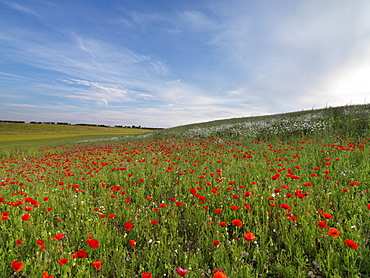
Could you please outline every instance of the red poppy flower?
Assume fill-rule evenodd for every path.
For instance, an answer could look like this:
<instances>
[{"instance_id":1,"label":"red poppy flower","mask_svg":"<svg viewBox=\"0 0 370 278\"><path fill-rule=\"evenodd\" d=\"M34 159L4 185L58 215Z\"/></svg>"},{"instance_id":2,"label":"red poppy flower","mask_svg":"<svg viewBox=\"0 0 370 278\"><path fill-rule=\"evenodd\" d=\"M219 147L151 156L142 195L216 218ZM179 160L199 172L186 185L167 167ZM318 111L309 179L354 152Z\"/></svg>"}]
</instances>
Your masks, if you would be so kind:
<instances>
[{"instance_id":1,"label":"red poppy flower","mask_svg":"<svg viewBox=\"0 0 370 278\"><path fill-rule=\"evenodd\" d=\"M317 224L318 222L318 226L321 230L322 229L330 226L326 225L326 221L318 221Z\"/></svg>"},{"instance_id":2,"label":"red poppy flower","mask_svg":"<svg viewBox=\"0 0 370 278\"><path fill-rule=\"evenodd\" d=\"M16 241L16 246L18 246L24 243L19 239Z\"/></svg>"},{"instance_id":3,"label":"red poppy flower","mask_svg":"<svg viewBox=\"0 0 370 278\"><path fill-rule=\"evenodd\" d=\"M233 210L238 210L240 208L237 206L231 206L230 208Z\"/></svg>"},{"instance_id":4,"label":"red poppy flower","mask_svg":"<svg viewBox=\"0 0 370 278\"><path fill-rule=\"evenodd\" d=\"M246 193L245 191L244 197L248 197L254 194L253 193L252 191L247 191Z\"/></svg>"},{"instance_id":5,"label":"red poppy flower","mask_svg":"<svg viewBox=\"0 0 370 278\"><path fill-rule=\"evenodd\" d=\"M298 218L294 216L292 216L288 218L292 221L298 221Z\"/></svg>"},{"instance_id":6,"label":"red poppy flower","mask_svg":"<svg viewBox=\"0 0 370 278\"><path fill-rule=\"evenodd\" d=\"M57 240L59 241L63 239L66 234L59 233L58 232L55 236L50 238L50 240L58 239Z\"/></svg>"},{"instance_id":7,"label":"red poppy flower","mask_svg":"<svg viewBox=\"0 0 370 278\"><path fill-rule=\"evenodd\" d=\"M17 272L21 271L23 269L24 265L24 263L22 262L17 261L13 261L12 263L11 261L11 266L14 271Z\"/></svg>"},{"instance_id":8,"label":"red poppy flower","mask_svg":"<svg viewBox=\"0 0 370 278\"><path fill-rule=\"evenodd\" d=\"M59 260L58 261L58 262L60 266L64 265L68 263L68 259L64 258L63 258Z\"/></svg>"},{"instance_id":9,"label":"red poppy flower","mask_svg":"<svg viewBox=\"0 0 370 278\"><path fill-rule=\"evenodd\" d=\"M125 223L125 228L129 231L135 226L129 221Z\"/></svg>"},{"instance_id":10,"label":"red poppy flower","mask_svg":"<svg viewBox=\"0 0 370 278\"><path fill-rule=\"evenodd\" d=\"M196 189L192 188L189 189L189 190L191 194L195 195L197 193Z\"/></svg>"},{"instance_id":11,"label":"red poppy flower","mask_svg":"<svg viewBox=\"0 0 370 278\"><path fill-rule=\"evenodd\" d=\"M248 241L254 241L256 237L255 236L253 233L249 232L247 232L244 236L245 240Z\"/></svg>"},{"instance_id":12,"label":"red poppy flower","mask_svg":"<svg viewBox=\"0 0 370 278\"><path fill-rule=\"evenodd\" d=\"M358 249L358 245L353 241L349 239L345 239L347 240L344 240L344 243L348 246L353 249Z\"/></svg>"},{"instance_id":13,"label":"red poppy flower","mask_svg":"<svg viewBox=\"0 0 370 278\"><path fill-rule=\"evenodd\" d=\"M96 261L92 262L92 265L96 268L94 269L100 270L101 269L102 261Z\"/></svg>"},{"instance_id":14,"label":"red poppy flower","mask_svg":"<svg viewBox=\"0 0 370 278\"><path fill-rule=\"evenodd\" d=\"M129 242L131 246L136 246L137 242L134 240L130 240Z\"/></svg>"},{"instance_id":15,"label":"red poppy flower","mask_svg":"<svg viewBox=\"0 0 370 278\"><path fill-rule=\"evenodd\" d=\"M98 240L94 239L90 240L91 239L87 240L87 241L91 248L97 249L99 247L99 243Z\"/></svg>"},{"instance_id":16,"label":"red poppy flower","mask_svg":"<svg viewBox=\"0 0 370 278\"><path fill-rule=\"evenodd\" d=\"M77 258L86 258L87 256L87 254L85 250L78 250L77 253Z\"/></svg>"},{"instance_id":17,"label":"red poppy flower","mask_svg":"<svg viewBox=\"0 0 370 278\"><path fill-rule=\"evenodd\" d=\"M244 205L247 210L251 210L252 209L251 206L250 207L248 203L244 203Z\"/></svg>"},{"instance_id":18,"label":"red poppy flower","mask_svg":"<svg viewBox=\"0 0 370 278\"><path fill-rule=\"evenodd\" d=\"M214 213L219 214L220 214L222 213L222 209L218 208L216 209L215 209Z\"/></svg>"},{"instance_id":19,"label":"red poppy flower","mask_svg":"<svg viewBox=\"0 0 370 278\"><path fill-rule=\"evenodd\" d=\"M330 219L334 216L328 213L323 213L322 215L324 219Z\"/></svg>"},{"instance_id":20,"label":"red poppy flower","mask_svg":"<svg viewBox=\"0 0 370 278\"><path fill-rule=\"evenodd\" d=\"M42 278L54 278L54 276L49 276L48 272L47 271L43 274Z\"/></svg>"},{"instance_id":21,"label":"red poppy flower","mask_svg":"<svg viewBox=\"0 0 370 278\"><path fill-rule=\"evenodd\" d=\"M335 228L329 228L328 233L330 236L335 237L339 237L339 231Z\"/></svg>"},{"instance_id":22,"label":"red poppy flower","mask_svg":"<svg viewBox=\"0 0 370 278\"><path fill-rule=\"evenodd\" d=\"M219 223L220 226L225 227L227 224L227 222L225 221L223 221Z\"/></svg>"},{"instance_id":23,"label":"red poppy flower","mask_svg":"<svg viewBox=\"0 0 370 278\"><path fill-rule=\"evenodd\" d=\"M237 226L242 226L243 225L241 220L237 219L235 219L231 221L232 225Z\"/></svg>"},{"instance_id":24,"label":"red poppy flower","mask_svg":"<svg viewBox=\"0 0 370 278\"><path fill-rule=\"evenodd\" d=\"M288 204L284 203L280 205L280 207L288 211L292 210L291 209L291 208Z\"/></svg>"},{"instance_id":25,"label":"red poppy flower","mask_svg":"<svg viewBox=\"0 0 370 278\"><path fill-rule=\"evenodd\" d=\"M22 220L27 221L31 220L30 219L30 215L29 214L25 214L22 216Z\"/></svg>"},{"instance_id":26,"label":"red poppy flower","mask_svg":"<svg viewBox=\"0 0 370 278\"><path fill-rule=\"evenodd\" d=\"M181 276L185 276L187 272L187 269L182 269L181 267L177 267L176 270L177 274L179 274Z\"/></svg>"},{"instance_id":27,"label":"red poppy flower","mask_svg":"<svg viewBox=\"0 0 370 278\"><path fill-rule=\"evenodd\" d=\"M152 226L153 225L157 225L158 223L158 221L151 221Z\"/></svg>"},{"instance_id":28,"label":"red poppy flower","mask_svg":"<svg viewBox=\"0 0 370 278\"><path fill-rule=\"evenodd\" d=\"M219 241L213 241L213 245L217 247L220 243Z\"/></svg>"},{"instance_id":29,"label":"red poppy flower","mask_svg":"<svg viewBox=\"0 0 370 278\"><path fill-rule=\"evenodd\" d=\"M150 273L144 273L140 276L142 276L142 278L152 278L152 274Z\"/></svg>"},{"instance_id":30,"label":"red poppy flower","mask_svg":"<svg viewBox=\"0 0 370 278\"><path fill-rule=\"evenodd\" d=\"M228 278L226 274L225 275L222 271L218 270L215 270L215 272L213 278Z\"/></svg>"},{"instance_id":31,"label":"red poppy flower","mask_svg":"<svg viewBox=\"0 0 370 278\"><path fill-rule=\"evenodd\" d=\"M45 245L43 244L41 244L39 250L43 250L47 249Z\"/></svg>"}]
</instances>

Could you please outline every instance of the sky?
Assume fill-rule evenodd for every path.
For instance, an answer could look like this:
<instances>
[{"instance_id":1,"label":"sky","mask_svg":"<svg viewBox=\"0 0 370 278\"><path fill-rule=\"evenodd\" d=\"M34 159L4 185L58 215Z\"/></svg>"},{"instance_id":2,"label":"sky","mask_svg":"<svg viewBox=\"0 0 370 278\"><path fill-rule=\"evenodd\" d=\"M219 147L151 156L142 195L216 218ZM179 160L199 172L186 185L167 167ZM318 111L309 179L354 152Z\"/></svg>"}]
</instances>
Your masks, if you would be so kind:
<instances>
[{"instance_id":1,"label":"sky","mask_svg":"<svg viewBox=\"0 0 370 278\"><path fill-rule=\"evenodd\" d=\"M65 0L61 1L41 0L0 0L0 120L12 120L81 123L151 127L168 127L222 119L255 116L354 104L370 103L370 1L366 0L273 0L108 0Z\"/></svg>"}]
</instances>

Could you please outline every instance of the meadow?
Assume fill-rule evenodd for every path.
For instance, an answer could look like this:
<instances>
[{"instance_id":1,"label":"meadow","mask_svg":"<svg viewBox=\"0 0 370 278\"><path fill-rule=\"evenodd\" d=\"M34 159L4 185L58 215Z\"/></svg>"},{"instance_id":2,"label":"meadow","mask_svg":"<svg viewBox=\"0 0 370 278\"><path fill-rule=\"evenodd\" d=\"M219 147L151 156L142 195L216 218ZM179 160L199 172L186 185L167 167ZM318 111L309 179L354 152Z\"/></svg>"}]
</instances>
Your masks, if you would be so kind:
<instances>
[{"instance_id":1,"label":"meadow","mask_svg":"<svg viewBox=\"0 0 370 278\"><path fill-rule=\"evenodd\" d=\"M235 119L178 127L115 140L0 149L0 277L143 277L213 277L218 278L287 277L370 277L370 205L368 176L370 172L369 122L370 106L362 105L300 112L262 117Z\"/></svg>"},{"instance_id":2,"label":"meadow","mask_svg":"<svg viewBox=\"0 0 370 278\"><path fill-rule=\"evenodd\" d=\"M0 122L0 149L11 148L13 149L26 146L29 147L34 146L63 144L96 139L110 139L114 138L116 140L127 136L147 133L152 131L148 129L130 128L106 127L74 125L39 124L23 123L8 123Z\"/></svg>"}]
</instances>

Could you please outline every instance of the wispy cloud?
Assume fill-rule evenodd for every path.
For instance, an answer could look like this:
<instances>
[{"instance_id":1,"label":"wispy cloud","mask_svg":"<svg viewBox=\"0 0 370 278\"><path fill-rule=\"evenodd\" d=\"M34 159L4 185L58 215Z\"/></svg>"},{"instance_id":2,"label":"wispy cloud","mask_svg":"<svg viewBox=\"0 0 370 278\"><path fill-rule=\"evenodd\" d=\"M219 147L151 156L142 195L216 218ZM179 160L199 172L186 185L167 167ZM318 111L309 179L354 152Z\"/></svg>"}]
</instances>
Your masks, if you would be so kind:
<instances>
[{"instance_id":1,"label":"wispy cloud","mask_svg":"<svg viewBox=\"0 0 370 278\"><path fill-rule=\"evenodd\" d=\"M108 105L109 102L131 102L136 101L141 99L148 100L153 98L153 96L147 93L142 93L121 88L117 87L117 85L111 85L97 82L93 82L84 80L71 79L69 80L62 80L66 83L72 85L81 85L82 89L76 91L72 94L66 94L65 97L70 98L85 100L91 100Z\"/></svg>"},{"instance_id":2,"label":"wispy cloud","mask_svg":"<svg viewBox=\"0 0 370 278\"><path fill-rule=\"evenodd\" d=\"M2 3L8 6L13 9L21 12L22 13L23 13L34 16L40 18L40 15L33 10L23 5L16 3L12 1L13 2L7 1L3 1Z\"/></svg>"},{"instance_id":3,"label":"wispy cloud","mask_svg":"<svg viewBox=\"0 0 370 278\"><path fill-rule=\"evenodd\" d=\"M18 107L25 107L32 108L43 109L58 110L75 109L80 108L77 106L71 106L65 105L67 106L53 105L37 105L33 104L17 103L5 103L3 104L7 106Z\"/></svg>"}]
</instances>

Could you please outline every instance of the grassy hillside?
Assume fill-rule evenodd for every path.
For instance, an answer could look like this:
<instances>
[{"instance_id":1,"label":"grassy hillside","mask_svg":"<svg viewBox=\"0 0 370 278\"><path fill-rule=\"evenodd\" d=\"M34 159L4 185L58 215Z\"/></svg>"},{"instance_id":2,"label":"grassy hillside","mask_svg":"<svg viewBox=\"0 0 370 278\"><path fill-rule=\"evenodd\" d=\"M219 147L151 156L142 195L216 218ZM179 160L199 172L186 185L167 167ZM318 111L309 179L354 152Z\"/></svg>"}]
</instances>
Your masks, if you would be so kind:
<instances>
[{"instance_id":1,"label":"grassy hillside","mask_svg":"<svg viewBox=\"0 0 370 278\"><path fill-rule=\"evenodd\" d=\"M157 138L163 138L171 136L186 138L201 138L216 137L239 138L243 137L258 140L262 138L273 138L280 137L289 138L297 136L320 136L324 135L337 136L359 137L367 135L369 131L370 105L351 105L353 106L332 107L314 110L300 111L290 113L251 117L228 119L180 126L153 133Z\"/></svg>"}]
</instances>

